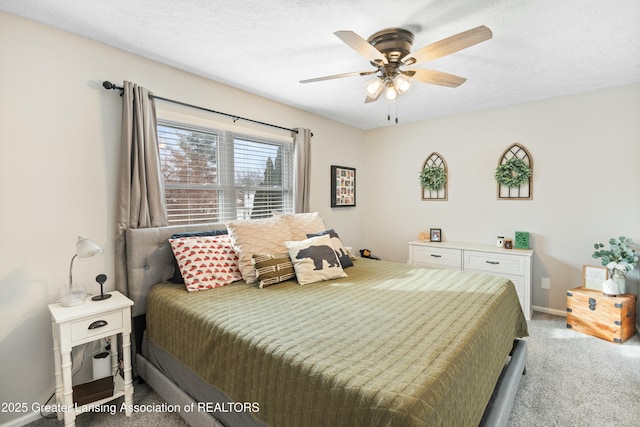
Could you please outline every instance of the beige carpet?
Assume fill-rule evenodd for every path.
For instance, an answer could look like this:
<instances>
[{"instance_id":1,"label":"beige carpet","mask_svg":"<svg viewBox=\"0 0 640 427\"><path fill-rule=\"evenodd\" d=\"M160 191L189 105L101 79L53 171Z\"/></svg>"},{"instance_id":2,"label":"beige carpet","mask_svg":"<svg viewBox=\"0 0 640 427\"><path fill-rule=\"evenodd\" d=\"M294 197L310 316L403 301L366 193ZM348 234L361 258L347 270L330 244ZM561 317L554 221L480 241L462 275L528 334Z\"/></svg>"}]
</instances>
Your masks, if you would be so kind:
<instances>
[{"instance_id":1,"label":"beige carpet","mask_svg":"<svg viewBox=\"0 0 640 427\"><path fill-rule=\"evenodd\" d=\"M527 374L523 376L508 426L513 427L551 426L578 427L640 426L640 339L637 335L622 345L614 344L567 329L564 317L535 313L529 326ZM108 427L113 426L182 426L186 425L176 413L138 413L129 419L119 412L114 415L107 413L85 413L77 418L76 426ZM146 385L135 383L134 403L143 405L163 403L161 399ZM55 419L42 419L29 424L30 427L46 427L63 425ZM123 399L113 402L119 407Z\"/></svg>"},{"instance_id":2,"label":"beige carpet","mask_svg":"<svg viewBox=\"0 0 640 427\"><path fill-rule=\"evenodd\" d=\"M640 426L640 339L637 334L622 345L607 342L566 328L566 318L535 313L530 326L530 336L528 340L528 356L527 371L521 382L509 423L509 427L554 426L598 427L619 426Z\"/></svg>"}]
</instances>

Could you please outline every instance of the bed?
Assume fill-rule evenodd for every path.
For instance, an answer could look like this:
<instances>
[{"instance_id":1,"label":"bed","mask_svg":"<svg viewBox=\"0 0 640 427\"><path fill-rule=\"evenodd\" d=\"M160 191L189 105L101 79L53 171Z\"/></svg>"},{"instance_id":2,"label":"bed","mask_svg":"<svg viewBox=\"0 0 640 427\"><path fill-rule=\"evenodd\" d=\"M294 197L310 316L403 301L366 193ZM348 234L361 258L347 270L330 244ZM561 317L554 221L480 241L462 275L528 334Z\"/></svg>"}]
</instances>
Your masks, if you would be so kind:
<instances>
[{"instance_id":1,"label":"bed","mask_svg":"<svg viewBox=\"0 0 640 427\"><path fill-rule=\"evenodd\" d=\"M134 333L136 340L136 373L172 405L190 425L241 426L394 426L505 425L526 363L526 345L527 327L513 283L497 276L428 269L403 264L356 258L344 277L301 286L293 279L262 289L241 280L223 287L199 292L186 292L184 287L166 281L173 273L174 258L167 239L179 232L225 227L220 224L139 229L126 231L129 297L133 299Z\"/></svg>"}]
</instances>

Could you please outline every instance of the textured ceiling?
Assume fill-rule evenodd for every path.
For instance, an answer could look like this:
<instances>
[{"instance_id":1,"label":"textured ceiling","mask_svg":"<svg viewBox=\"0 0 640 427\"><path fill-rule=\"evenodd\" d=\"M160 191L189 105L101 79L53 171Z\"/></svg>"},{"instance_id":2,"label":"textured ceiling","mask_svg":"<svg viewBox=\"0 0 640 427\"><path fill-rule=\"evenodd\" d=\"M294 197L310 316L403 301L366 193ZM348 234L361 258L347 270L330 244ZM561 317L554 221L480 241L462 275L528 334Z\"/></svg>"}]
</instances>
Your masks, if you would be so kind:
<instances>
[{"instance_id":1,"label":"textured ceiling","mask_svg":"<svg viewBox=\"0 0 640 427\"><path fill-rule=\"evenodd\" d=\"M98 1L76 0L0 0L0 9L94 40L362 129L369 129L392 125L397 111L400 123L404 123L636 82L640 79L640 0L426 0L279 0L236 0L232 2L201 0L120 0ZM493 39L453 54L419 66L467 77L467 82L455 89L418 83L394 105L381 100L365 105L364 83L371 77L354 77L303 84L299 80L328 75L372 69L370 63L332 34L338 30L352 30L364 38L384 28L401 26L415 33L414 49L479 25L487 25L493 32ZM387 122L388 111L393 119Z\"/></svg>"}]
</instances>

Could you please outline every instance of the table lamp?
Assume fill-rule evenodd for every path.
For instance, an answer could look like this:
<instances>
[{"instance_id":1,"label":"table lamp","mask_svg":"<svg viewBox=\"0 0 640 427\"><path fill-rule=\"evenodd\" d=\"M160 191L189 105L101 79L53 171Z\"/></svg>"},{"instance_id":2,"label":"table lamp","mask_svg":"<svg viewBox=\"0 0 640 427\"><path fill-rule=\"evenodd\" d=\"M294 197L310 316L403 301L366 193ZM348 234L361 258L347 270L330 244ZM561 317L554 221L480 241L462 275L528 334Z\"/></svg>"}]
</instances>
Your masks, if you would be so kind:
<instances>
[{"instance_id":1,"label":"table lamp","mask_svg":"<svg viewBox=\"0 0 640 427\"><path fill-rule=\"evenodd\" d=\"M74 306L82 304L85 302L86 292L78 286L74 285L72 275L74 262L76 258L83 260L103 253L103 249L93 241L89 239L78 237L76 244L76 252L71 259L69 271L69 286L62 289L59 301L62 306Z\"/></svg>"}]
</instances>

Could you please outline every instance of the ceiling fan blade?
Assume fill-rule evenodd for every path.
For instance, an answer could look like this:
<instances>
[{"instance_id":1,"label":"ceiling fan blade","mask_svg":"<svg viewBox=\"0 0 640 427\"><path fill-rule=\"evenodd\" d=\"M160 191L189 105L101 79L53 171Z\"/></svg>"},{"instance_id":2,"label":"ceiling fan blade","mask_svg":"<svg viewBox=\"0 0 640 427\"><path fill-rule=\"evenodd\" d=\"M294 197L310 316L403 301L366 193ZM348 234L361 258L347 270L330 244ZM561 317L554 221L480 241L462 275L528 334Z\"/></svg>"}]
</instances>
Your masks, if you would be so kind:
<instances>
[{"instance_id":1,"label":"ceiling fan blade","mask_svg":"<svg viewBox=\"0 0 640 427\"><path fill-rule=\"evenodd\" d=\"M355 72L345 73L333 75L326 76L303 80L300 81L300 83L307 83L327 80L347 77L356 76L361 76L370 75L378 72L378 70L373 70L371 71L367 71Z\"/></svg>"},{"instance_id":2,"label":"ceiling fan blade","mask_svg":"<svg viewBox=\"0 0 640 427\"><path fill-rule=\"evenodd\" d=\"M482 25L441 40L425 46L409 54L402 59L403 65L411 65L419 62L430 61L448 55L477 44L492 38L492 31L487 27Z\"/></svg>"},{"instance_id":3,"label":"ceiling fan blade","mask_svg":"<svg viewBox=\"0 0 640 427\"><path fill-rule=\"evenodd\" d=\"M372 45L353 31L345 30L333 32L334 34L350 47L370 61L376 63L380 62L383 64L388 64L388 61L386 57Z\"/></svg>"},{"instance_id":4,"label":"ceiling fan blade","mask_svg":"<svg viewBox=\"0 0 640 427\"><path fill-rule=\"evenodd\" d=\"M465 82L466 78L461 77L447 73L428 69L410 69L402 72L404 74L420 82L454 88L459 86Z\"/></svg>"}]
</instances>

